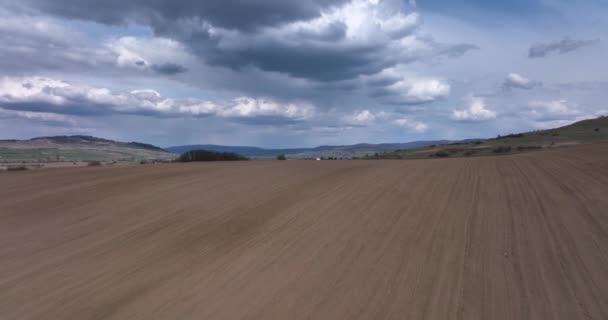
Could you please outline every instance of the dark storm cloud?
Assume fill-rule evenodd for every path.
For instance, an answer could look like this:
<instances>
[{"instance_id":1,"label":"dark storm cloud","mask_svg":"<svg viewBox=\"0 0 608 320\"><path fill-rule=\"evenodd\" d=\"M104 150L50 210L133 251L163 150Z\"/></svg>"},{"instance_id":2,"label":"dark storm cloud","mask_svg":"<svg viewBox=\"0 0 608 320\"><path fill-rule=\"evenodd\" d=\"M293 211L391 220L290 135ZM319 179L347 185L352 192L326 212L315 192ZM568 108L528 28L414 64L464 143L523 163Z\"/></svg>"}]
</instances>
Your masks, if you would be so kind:
<instances>
[{"instance_id":1,"label":"dark storm cloud","mask_svg":"<svg viewBox=\"0 0 608 320\"><path fill-rule=\"evenodd\" d=\"M578 40L565 38L560 41L553 42L547 43L541 43L533 45L529 50L528 58L541 58L545 57L550 54L555 53L563 54L571 52L586 47L599 43L599 39L589 40Z\"/></svg>"},{"instance_id":2,"label":"dark storm cloud","mask_svg":"<svg viewBox=\"0 0 608 320\"><path fill-rule=\"evenodd\" d=\"M291 77L322 82L334 82L375 74L387 68L438 56L456 58L477 47L470 44L445 45L414 34L420 23L417 13L403 13L402 0L392 0L373 5L369 2L340 0L312 0L300 1L266 0L247 1L237 0L194 1L142 0L127 1L109 0L104 1L58 0L54 1L24 0L21 4L52 15L110 24L124 24L133 22L151 27L156 36L174 39L182 44L193 54L210 66L229 68L238 71L252 67L266 72L286 74ZM182 65L172 64L150 65L151 69L161 74L172 75L187 71ZM360 15L370 15L365 20L349 23L350 18ZM320 16L321 12L331 13L321 21L312 21ZM143 62L132 62L140 67Z\"/></svg>"},{"instance_id":3,"label":"dark storm cloud","mask_svg":"<svg viewBox=\"0 0 608 320\"><path fill-rule=\"evenodd\" d=\"M163 64L156 64L151 66L152 70L153 70L158 73L166 75L173 75L186 72L189 70L187 68L179 64L173 63L165 63Z\"/></svg>"},{"instance_id":4,"label":"dark storm cloud","mask_svg":"<svg viewBox=\"0 0 608 320\"><path fill-rule=\"evenodd\" d=\"M200 18L218 27L245 31L249 31L262 27L279 25L287 22L310 19L316 17L320 14L321 9L345 3L347 0L302 0L296 1L274 0L258 0L254 1L232 0L174 0L170 1L162 0L91 0L87 1L79 0L22 0L22 4L50 14L76 19L90 20L106 24L125 24L129 22L148 24L159 27L174 21L182 19Z\"/></svg>"},{"instance_id":5,"label":"dark storm cloud","mask_svg":"<svg viewBox=\"0 0 608 320\"><path fill-rule=\"evenodd\" d=\"M437 43L431 39L419 38L419 42L430 49L418 52L406 47L397 49L391 47L394 43L386 42L380 43L376 42L361 44L353 44L330 41L301 42L285 41L281 39L261 39L257 41L252 41L246 45L224 48L220 46L202 46L200 41L195 49L203 56L210 65L215 66L226 67L235 70L253 66L264 71L283 73L293 77L323 82L333 82L354 79L360 76L373 75L387 68L400 64L406 64L434 57L458 58L471 50L479 49L476 45L466 44L460 44L450 45ZM197 43L195 39L191 38L184 41L188 43Z\"/></svg>"},{"instance_id":6,"label":"dark storm cloud","mask_svg":"<svg viewBox=\"0 0 608 320\"><path fill-rule=\"evenodd\" d=\"M320 81L335 81L355 78L360 75L367 75L376 73L385 68L392 65L396 62L388 60L373 46L362 46L356 49L337 46L321 46L317 47L298 44L288 44L275 42L262 45L227 51L221 50L214 50L208 61L211 65L221 66L238 69L248 66L254 66L265 71L285 73L297 78L313 79Z\"/></svg>"},{"instance_id":7,"label":"dark storm cloud","mask_svg":"<svg viewBox=\"0 0 608 320\"><path fill-rule=\"evenodd\" d=\"M375 87L381 87L381 88L389 86L394 84L401 80L401 79L395 76L386 76L382 77L376 77L367 81L367 83L370 87L374 88Z\"/></svg>"}]
</instances>

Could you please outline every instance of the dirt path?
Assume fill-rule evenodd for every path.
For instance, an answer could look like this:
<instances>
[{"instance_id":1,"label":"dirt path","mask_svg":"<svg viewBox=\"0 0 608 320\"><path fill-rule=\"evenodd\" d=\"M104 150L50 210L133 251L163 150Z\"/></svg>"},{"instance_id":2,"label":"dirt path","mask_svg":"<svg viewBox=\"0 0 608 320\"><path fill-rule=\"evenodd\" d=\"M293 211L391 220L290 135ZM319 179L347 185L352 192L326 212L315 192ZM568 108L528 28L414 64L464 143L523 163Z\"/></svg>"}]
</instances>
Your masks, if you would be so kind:
<instances>
[{"instance_id":1,"label":"dirt path","mask_svg":"<svg viewBox=\"0 0 608 320\"><path fill-rule=\"evenodd\" d=\"M104 168L82 168L0 173L0 319L451 319L608 319L608 145L604 144L513 156L465 159L408 161L273 161Z\"/></svg>"}]
</instances>

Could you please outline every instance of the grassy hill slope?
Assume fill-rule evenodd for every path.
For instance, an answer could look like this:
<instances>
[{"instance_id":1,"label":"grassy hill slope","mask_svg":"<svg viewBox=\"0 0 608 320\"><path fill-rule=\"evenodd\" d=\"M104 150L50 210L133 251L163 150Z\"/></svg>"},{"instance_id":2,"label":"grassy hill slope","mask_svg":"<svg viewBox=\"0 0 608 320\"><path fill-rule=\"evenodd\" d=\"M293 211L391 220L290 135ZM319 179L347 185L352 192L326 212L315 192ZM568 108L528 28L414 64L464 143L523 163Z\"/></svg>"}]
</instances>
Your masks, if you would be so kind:
<instances>
[{"instance_id":1,"label":"grassy hill slope","mask_svg":"<svg viewBox=\"0 0 608 320\"><path fill-rule=\"evenodd\" d=\"M461 143L441 144L410 150L398 150L368 157L364 159L411 159L435 157L458 157L481 156L508 154L561 147L580 144L608 141L608 117L599 117L599 118L580 121L563 127L553 129L506 135L491 139L472 141Z\"/></svg>"},{"instance_id":2,"label":"grassy hill slope","mask_svg":"<svg viewBox=\"0 0 608 320\"><path fill-rule=\"evenodd\" d=\"M26 140L0 140L0 162L53 162L76 161L130 161L153 160L167 160L174 159L175 155L167 152L160 148L152 145L135 142L120 142L88 136L59 136L55 137L43 137Z\"/></svg>"}]
</instances>

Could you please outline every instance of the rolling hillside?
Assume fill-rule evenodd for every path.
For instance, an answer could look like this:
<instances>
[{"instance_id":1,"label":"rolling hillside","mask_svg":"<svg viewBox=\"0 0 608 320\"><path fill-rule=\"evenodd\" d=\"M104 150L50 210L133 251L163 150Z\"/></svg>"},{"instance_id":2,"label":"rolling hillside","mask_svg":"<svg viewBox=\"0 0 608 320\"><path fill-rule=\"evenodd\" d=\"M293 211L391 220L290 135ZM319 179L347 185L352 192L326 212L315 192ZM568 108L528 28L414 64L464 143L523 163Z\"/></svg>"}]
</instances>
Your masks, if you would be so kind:
<instances>
[{"instance_id":1,"label":"rolling hillside","mask_svg":"<svg viewBox=\"0 0 608 320\"><path fill-rule=\"evenodd\" d=\"M435 157L463 157L508 154L563 147L567 146L608 141L608 117L600 117L594 119L584 120L562 127L553 129L534 131L516 134L510 134L486 140L474 140L461 143L438 144L416 149L398 150L368 157L365 159L413 159Z\"/></svg>"},{"instance_id":2,"label":"rolling hillside","mask_svg":"<svg viewBox=\"0 0 608 320\"><path fill-rule=\"evenodd\" d=\"M58 136L54 137L43 137L26 140L0 140L0 162L6 163L15 162L53 162L76 161L129 161L152 160L167 160L175 158L175 155L167 152L159 147L147 144L135 142L120 142L88 136Z\"/></svg>"},{"instance_id":3,"label":"rolling hillside","mask_svg":"<svg viewBox=\"0 0 608 320\"><path fill-rule=\"evenodd\" d=\"M174 146L164 149L148 144L136 142L120 142L88 136L65 136L43 137L26 140L0 140L0 163L37 162L107 161L173 160L179 154L193 150L200 149L217 152L230 152L253 158L273 158L282 153L291 159L330 158L400 159L439 157L462 157L505 154L560 147L579 144L608 141L608 116L582 121L560 128L516 134L510 134L487 140L473 139L458 141L441 140L437 141L418 141L405 143L361 144L338 146L321 146L312 148L271 149L243 146L199 145Z\"/></svg>"}]
</instances>

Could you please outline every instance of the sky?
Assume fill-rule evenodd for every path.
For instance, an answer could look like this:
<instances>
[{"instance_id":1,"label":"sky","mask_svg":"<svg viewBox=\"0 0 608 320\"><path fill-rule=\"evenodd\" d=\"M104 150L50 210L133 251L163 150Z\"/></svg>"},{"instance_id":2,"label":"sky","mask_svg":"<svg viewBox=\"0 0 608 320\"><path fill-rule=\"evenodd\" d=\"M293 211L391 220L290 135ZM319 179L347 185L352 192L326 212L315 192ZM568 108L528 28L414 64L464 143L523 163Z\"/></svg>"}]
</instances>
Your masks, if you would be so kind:
<instances>
[{"instance_id":1,"label":"sky","mask_svg":"<svg viewBox=\"0 0 608 320\"><path fill-rule=\"evenodd\" d=\"M140 141L164 147L189 144L215 144L272 147L302 147L444 139L484 138L504 134L556 127L580 120L608 114L608 1L522 0L501 1L481 0L246 0L0 0L0 139L19 139L55 135L90 135L122 141Z\"/></svg>"}]
</instances>

